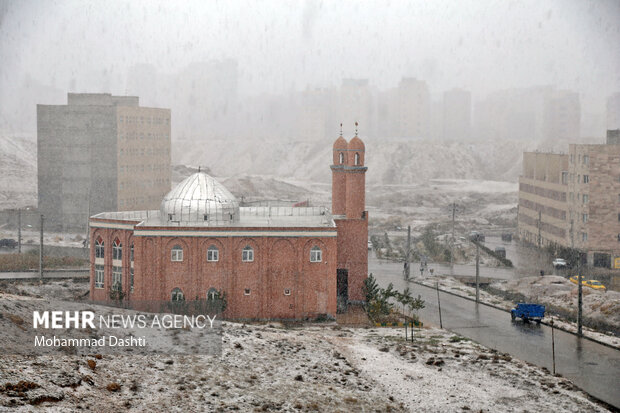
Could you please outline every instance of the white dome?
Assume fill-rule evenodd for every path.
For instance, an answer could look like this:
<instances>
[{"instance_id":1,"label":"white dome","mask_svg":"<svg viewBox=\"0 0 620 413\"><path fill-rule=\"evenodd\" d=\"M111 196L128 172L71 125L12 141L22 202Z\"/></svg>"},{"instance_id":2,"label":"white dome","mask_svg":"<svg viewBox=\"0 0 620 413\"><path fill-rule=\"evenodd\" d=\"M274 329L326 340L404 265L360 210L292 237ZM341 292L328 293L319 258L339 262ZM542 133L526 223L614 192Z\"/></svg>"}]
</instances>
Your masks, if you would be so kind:
<instances>
[{"instance_id":1,"label":"white dome","mask_svg":"<svg viewBox=\"0 0 620 413\"><path fill-rule=\"evenodd\" d=\"M239 204L236 198L221 184L212 177L199 171L185 179L169 192L161 202L160 208L162 224L216 225L221 225L239 221Z\"/></svg>"}]
</instances>

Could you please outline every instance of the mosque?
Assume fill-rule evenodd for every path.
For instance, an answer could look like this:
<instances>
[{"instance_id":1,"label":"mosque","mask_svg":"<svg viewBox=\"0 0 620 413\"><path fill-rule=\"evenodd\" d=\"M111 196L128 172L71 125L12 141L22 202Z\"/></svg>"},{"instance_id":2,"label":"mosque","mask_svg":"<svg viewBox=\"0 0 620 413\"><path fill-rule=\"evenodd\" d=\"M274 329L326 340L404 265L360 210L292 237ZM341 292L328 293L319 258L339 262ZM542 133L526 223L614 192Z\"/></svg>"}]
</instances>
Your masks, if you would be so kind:
<instances>
[{"instance_id":1,"label":"mosque","mask_svg":"<svg viewBox=\"0 0 620 413\"><path fill-rule=\"evenodd\" d=\"M368 273L368 214L365 210L365 145L357 135L348 142L341 136L333 143L332 186L332 213L325 207L270 206L244 207L224 186L204 172L195 173L181 182L164 197L159 210L106 212L90 217L90 297L94 302L121 298L127 301L172 301L207 300L224 295L226 299L225 319L308 319L335 314L346 309L348 305L364 302L363 283Z\"/></svg>"}]
</instances>

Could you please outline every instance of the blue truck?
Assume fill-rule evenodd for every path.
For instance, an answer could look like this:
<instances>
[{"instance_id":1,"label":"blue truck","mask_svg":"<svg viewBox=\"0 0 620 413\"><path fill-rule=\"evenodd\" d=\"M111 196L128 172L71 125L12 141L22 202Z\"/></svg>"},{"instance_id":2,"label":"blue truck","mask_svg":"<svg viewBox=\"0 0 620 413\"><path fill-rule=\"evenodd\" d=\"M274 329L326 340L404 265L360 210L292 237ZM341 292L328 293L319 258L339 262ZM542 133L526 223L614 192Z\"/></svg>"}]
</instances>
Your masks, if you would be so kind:
<instances>
[{"instance_id":1,"label":"blue truck","mask_svg":"<svg viewBox=\"0 0 620 413\"><path fill-rule=\"evenodd\" d=\"M545 306L543 305L527 303L518 303L511 311L511 317L513 321L517 318L521 318L525 322L534 321L539 324L544 316L545 312Z\"/></svg>"}]
</instances>

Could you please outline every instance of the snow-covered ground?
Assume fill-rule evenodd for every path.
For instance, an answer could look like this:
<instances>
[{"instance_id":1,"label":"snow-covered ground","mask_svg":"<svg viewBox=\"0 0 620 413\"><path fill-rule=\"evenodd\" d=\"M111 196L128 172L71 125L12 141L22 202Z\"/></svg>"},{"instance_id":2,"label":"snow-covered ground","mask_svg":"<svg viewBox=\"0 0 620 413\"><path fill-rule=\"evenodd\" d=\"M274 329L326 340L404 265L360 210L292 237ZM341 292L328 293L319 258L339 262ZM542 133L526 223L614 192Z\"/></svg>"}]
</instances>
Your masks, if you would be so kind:
<instances>
[{"instance_id":1,"label":"snow-covered ground","mask_svg":"<svg viewBox=\"0 0 620 413\"><path fill-rule=\"evenodd\" d=\"M607 411L562 377L554 377L545 370L481 346L446 331L434 328L416 329L414 341L405 341L403 329L379 328L346 328L330 323L287 326L279 324L245 324L226 322L223 327L222 356L175 355L76 355L25 357L0 354L0 410L9 408L13 411L86 411L111 412L120 410L165 412L170 411L378 411L442 412L447 411L535 411L601 412ZM16 334L28 325L15 318L36 301L54 305L54 290L40 289L41 298L0 293L2 335ZM98 312L100 307L88 305Z\"/></svg>"},{"instance_id":2,"label":"snow-covered ground","mask_svg":"<svg viewBox=\"0 0 620 413\"><path fill-rule=\"evenodd\" d=\"M44 245L51 245L67 247L77 247L82 248L85 235L87 234L60 233L54 232L46 232L44 234ZM38 231L26 230L22 230L22 241L23 245L34 245L38 246L40 241L40 234ZM9 238L17 241L18 234L16 229L10 229L0 228L0 238Z\"/></svg>"}]
</instances>

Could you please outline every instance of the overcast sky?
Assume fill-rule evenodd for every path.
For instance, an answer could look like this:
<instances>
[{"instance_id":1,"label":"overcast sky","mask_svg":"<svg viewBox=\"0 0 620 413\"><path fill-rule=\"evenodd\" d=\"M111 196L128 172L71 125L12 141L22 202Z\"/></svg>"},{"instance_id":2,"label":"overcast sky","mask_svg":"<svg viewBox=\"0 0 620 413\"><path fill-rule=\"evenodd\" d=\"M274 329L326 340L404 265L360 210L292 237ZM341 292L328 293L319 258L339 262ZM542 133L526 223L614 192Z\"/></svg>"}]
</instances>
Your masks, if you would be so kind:
<instances>
[{"instance_id":1,"label":"overcast sky","mask_svg":"<svg viewBox=\"0 0 620 413\"><path fill-rule=\"evenodd\" d=\"M604 97L620 89L620 0L496 1L475 0L443 1L136 1L0 1L0 88L1 104L9 100L5 93L28 76L43 84L64 90L72 87L81 91L103 91L98 79L100 73L109 73L113 81L107 85L112 93L124 93L127 69L136 63L151 63L164 72L176 72L193 61L234 57L239 63L239 91L241 95L265 91L279 93L295 87L338 85L343 77L369 78L371 83L381 88L393 87L403 75L425 79L435 95L455 86L473 90L475 99L495 89L545 84L576 90L587 98Z\"/></svg>"}]
</instances>

